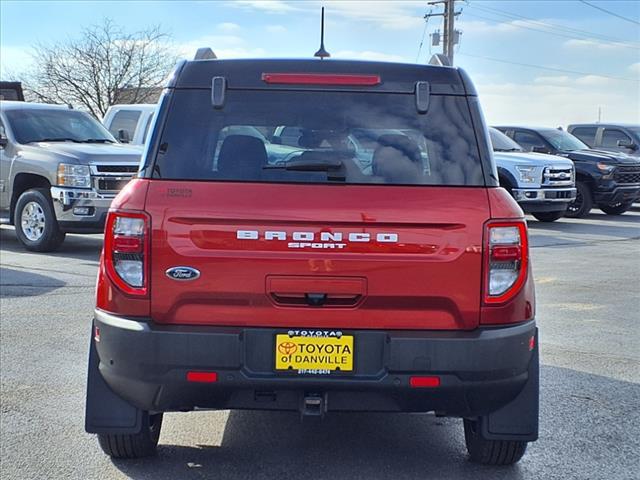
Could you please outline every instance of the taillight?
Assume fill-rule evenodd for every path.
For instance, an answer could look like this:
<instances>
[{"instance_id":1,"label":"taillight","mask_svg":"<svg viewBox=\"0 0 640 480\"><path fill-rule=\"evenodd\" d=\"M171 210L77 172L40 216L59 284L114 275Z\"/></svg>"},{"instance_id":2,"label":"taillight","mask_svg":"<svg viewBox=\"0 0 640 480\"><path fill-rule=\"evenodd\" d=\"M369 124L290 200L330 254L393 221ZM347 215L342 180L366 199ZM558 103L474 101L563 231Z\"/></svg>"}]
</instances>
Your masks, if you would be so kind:
<instances>
[{"instance_id":1,"label":"taillight","mask_svg":"<svg viewBox=\"0 0 640 480\"><path fill-rule=\"evenodd\" d=\"M124 292L131 295L142 296L146 295L148 290L149 242L149 218L147 214L140 212L111 211L108 215L105 228L104 255L106 270L111 280Z\"/></svg>"},{"instance_id":2,"label":"taillight","mask_svg":"<svg viewBox=\"0 0 640 480\"><path fill-rule=\"evenodd\" d=\"M522 222L507 222L491 223L487 225L485 252L485 263L484 302L490 304L503 303L514 297L525 282L528 268L528 244L526 223Z\"/></svg>"}]
</instances>

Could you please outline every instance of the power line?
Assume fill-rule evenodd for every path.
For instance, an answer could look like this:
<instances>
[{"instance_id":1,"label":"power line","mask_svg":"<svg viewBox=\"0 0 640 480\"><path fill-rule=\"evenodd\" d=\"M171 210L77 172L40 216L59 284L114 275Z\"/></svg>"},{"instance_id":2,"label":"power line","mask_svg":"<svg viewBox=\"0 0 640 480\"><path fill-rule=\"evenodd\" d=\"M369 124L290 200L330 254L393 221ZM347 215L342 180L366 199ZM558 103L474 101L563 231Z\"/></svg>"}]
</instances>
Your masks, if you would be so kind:
<instances>
[{"instance_id":1,"label":"power line","mask_svg":"<svg viewBox=\"0 0 640 480\"><path fill-rule=\"evenodd\" d=\"M478 9L490 14L497 15L507 18L524 20L525 23L539 25L546 28L563 31L583 36L592 39L603 39L618 44L625 44L636 48L640 45L622 39L585 30L578 29L557 24L545 22L511 12L501 10L485 6L481 6L476 4L469 4L468 7L474 9Z\"/></svg>"},{"instance_id":2,"label":"power line","mask_svg":"<svg viewBox=\"0 0 640 480\"><path fill-rule=\"evenodd\" d=\"M545 70L589 76L589 75L618 80L640 83L640 80L628 78L612 76L590 72L584 72L572 70L558 68L539 65L517 62L472 54L459 52L460 55L482 59L497 62Z\"/></svg>"},{"instance_id":3,"label":"power line","mask_svg":"<svg viewBox=\"0 0 640 480\"><path fill-rule=\"evenodd\" d=\"M419 58L423 45L427 30L428 24L428 18L430 17L425 17L425 23L424 28L422 33L422 37L420 42L418 52L416 58L416 63L418 62Z\"/></svg>"},{"instance_id":4,"label":"power line","mask_svg":"<svg viewBox=\"0 0 640 480\"><path fill-rule=\"evenodd\" d=\"M510 23L511 26L536 32L541 33L549 34L559 36L565 38L576 40L589 40L585 38L577 38L573 35L531 27L529 26ZM606 43L626 48L636 49L636 50L640 49L640 45L636 46L625 43L613 42L607 41L603 41ZM500 20L479 15L475 13L467 13L467 15L489 21L497 23L505 23ZM490 14L497 15L492 13Z\"/></svg>"},{"instance_id":5,"label":"power line","mask_svg":"<svg viewBox=\"0 0 640 480\"><path fill-rule=\"evenodd\" d=\"M584 0L579 0L580 2L593 8L601 11L610 15L629 22L640 26L640 22L627 17L623 16L611 11L590 3Z\"/></svg>"}]
</instances>

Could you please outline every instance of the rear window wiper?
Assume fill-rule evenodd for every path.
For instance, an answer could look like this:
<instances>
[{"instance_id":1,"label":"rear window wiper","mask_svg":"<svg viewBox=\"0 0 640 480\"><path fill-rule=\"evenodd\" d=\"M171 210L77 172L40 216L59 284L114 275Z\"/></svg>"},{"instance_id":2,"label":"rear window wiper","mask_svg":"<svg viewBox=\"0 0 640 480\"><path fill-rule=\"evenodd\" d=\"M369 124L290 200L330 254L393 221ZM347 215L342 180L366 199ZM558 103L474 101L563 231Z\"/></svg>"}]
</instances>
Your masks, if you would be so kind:
<instances>
[{"instance_id":1,"label":"rear window wiper","mask_svg":"<svg viewBox=\"0 0 640 480\"><path fill-rule=\"evenodd\" d=\"M315 158L310 153L312 152L306 152L303 157L298 159L270 165L265 165L263 169L283 169L288 171L311 172L327 172L327 181L340 181L344 182L346 179L346 175L344 163L340 159Z\"/></svg>"},{"instance_id":2,"label":"rear window wiper","mask_svg":"<svg viewBox=\"0 0 640 480\"><path fill-rule=\"evenodd\" d=\"M338 159L329 160L327 159L299 159L284 162L279 164L265 165L263 169L281 169L295 171L333 171L342 169L344 165L342 161Z\"/></svg>"}]
</instances>

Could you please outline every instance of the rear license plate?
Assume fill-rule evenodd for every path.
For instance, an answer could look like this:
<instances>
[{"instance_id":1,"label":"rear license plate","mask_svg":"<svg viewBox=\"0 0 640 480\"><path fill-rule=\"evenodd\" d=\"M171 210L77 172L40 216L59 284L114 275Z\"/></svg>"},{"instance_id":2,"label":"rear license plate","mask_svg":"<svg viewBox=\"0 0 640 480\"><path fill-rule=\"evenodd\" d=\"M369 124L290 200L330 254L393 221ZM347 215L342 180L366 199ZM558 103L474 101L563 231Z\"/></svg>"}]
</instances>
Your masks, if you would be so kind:
<instances>
[{"instance_id":1,"label":"rear license plate","mask_svg":"<svg viewBox=\"0 0 640 480\"><path fill-rule=\"evenodd\" d=\"M309 371L338 371L348 372L353 371L353 353L354 337L349 335L343 335L339 337L329 336L312 337L306 336L291 336L287 334L277 334L275 345L275 370L286 370Z\"/></svg>"}]
</instances>

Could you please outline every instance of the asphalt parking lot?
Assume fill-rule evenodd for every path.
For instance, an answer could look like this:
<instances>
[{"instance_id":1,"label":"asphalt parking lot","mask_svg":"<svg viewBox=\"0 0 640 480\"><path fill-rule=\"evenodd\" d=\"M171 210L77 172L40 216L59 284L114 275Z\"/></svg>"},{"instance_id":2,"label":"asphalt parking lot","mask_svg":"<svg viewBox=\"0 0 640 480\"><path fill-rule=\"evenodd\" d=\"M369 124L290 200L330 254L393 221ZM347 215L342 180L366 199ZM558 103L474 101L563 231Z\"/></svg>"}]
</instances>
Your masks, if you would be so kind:
<instances>
[{"instance_id":1,"label":"asphalt parking lot","mask_svg":"<svg viewBox=\"0 0 640 480\"><path fill-rule=\"evenodd\" d=\"M356 479L408 478L462 479L637 479L640 457L640 209L615 218L594 210L586 220L562 219L550 225L530 220L532 252L537 287L541 353L541 436L518 465L506 468L479 467L466 460L461 421L424 415L335 414L318 423L300 423L297 413L213 412L166 415L157 458L136 461L112 461L102 454L95 439L83 431L85 372L96 270L102 236L69 236L60 252L48 255L27 254L17 243L12 228L0 227L0 374L1 378L0 471L2 478L36 479L53 478L110 479L271 478Z\"/></svg>"}]
</instances>

